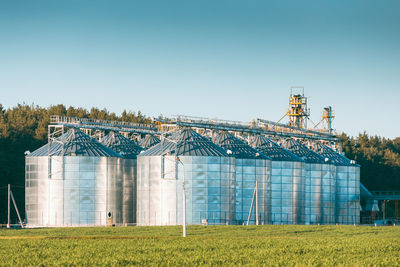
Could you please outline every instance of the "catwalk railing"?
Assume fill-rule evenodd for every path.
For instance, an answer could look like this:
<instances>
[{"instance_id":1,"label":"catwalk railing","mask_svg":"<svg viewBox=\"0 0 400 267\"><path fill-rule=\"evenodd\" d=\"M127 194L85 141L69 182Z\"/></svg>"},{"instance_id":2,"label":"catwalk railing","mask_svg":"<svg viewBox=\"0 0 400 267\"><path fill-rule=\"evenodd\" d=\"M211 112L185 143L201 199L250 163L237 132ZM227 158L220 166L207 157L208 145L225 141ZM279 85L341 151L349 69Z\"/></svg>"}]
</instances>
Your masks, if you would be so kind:
<instances>
[{"instance_id":1,"label":"catwalk railing","mask_svg":"<svg viewBox=\"0 0 400 267\"><path fill-rule=\"evenodd\" d=\"M278 136L282 137L308 139L325 141L338 142L339 140L336 136L324 132L314 131L294 127L283 124L275 123L274 127L269 126L274 122L258 119L257 119L252 122L246 122L223 120L208 118L195 117L179 115L175 115L172 119L167 120L153 119L162 124L174 124L183 127L188 127L215 130L222 130L253 134L263 134L273 136Z\"/></svg>"},{"instance_id":2,"label":"catwalk railing","mask_svg":"<svg viewBox=\"0 0 400 267\"><path fill-rule=\"evenodd\" d=\"M94 119L87 118L69 117L56 115L50 116L50 126L60 126L76 128L90 129L95 130L112 131L116 131L132 133L151 134L158 134L158 129L155 125L151 124L136 123L119 121L114 121Z\"/></svg>"}]
</instances>

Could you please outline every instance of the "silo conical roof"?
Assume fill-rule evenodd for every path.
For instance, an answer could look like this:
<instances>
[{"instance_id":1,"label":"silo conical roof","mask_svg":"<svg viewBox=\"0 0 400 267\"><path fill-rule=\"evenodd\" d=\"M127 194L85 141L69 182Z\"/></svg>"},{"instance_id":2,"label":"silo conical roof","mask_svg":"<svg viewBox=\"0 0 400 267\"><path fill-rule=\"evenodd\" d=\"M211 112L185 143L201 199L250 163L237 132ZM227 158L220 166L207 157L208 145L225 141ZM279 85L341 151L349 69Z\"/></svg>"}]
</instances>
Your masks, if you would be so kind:
<instances>
[{"instance_id":1,"label":"silo conical roof","mask_svg":"<svg viewBox=\"0 0 400 267\"><path fill-rule=\"evenodd\" d=\"M277 144L268 138L264 136L260 135L256 135L255 138L252 143L252 146L274 160L279 161L298 161L303 162L304 160L287 150Z\"/></svg>"},{"instance_id":2,"label":"silo conical roof","mask_svg":"<svg viewBox=\"0 0 400 267\"><path fill-rule=\"evenodd\" d=\"M160 143L140 154L146 156L160 155L164 155L168 153L171 155L194 156L228 156L224 149L216 145L211 141L205 137L202 136L189 128L184 128L176 135L172 135L170 139L163 139Z\"/></svg>"},{"instance_id":3,"label":"silo conical roof","mask_svg":"<svg viewBox=\"0 0 400 267\"><path fill-rule=\"evenodd\" d=\"M314 146L315 151L321 155L323 157L328 159L328 162L338 166L355 166L353 165L360 166L356 164L351 164L351 160L333 150L333 149L324 144L320 143L316 143Z\"/></svg>"},{"instance_id":4,"label":"silo conical roof","mask_svg":"<svg viewBox=\"0 0 400 267\"><path fill-rule=\"evenodd\" d=\"M228 150L231 151L232 155L237 158L248 159L271 159L271 158L258 151L241 140L240 140L234 136L230 133L225 131L221 131L217 136L215 142L217 145L223 148L228 151Z\"/></svg>"},{"instance_id":5,"label":"silo conical roof","mask_svg":"<svg viewBox=\"0 0 400 267\"><path fill-rule=\"evenodd\" d=\"M121 157L121 155L92 138L78 129L74 128L71 128L64 134L56 139L36 150L28 155L28 157L41 156L83 156L106 157Z\"/></svg>"},{"instance_id":6,"label":"silo conical roof","mask_svg":"<svg viewBox=\"0 0 400 267\"><path fill-rule=\"evenodd\" d=\"M142 138L139 142L139 146L140 146L145 149L147 149L155 145L156 144L160 143L160 139L153 135L147 134L143 140Z\"/></svg>"},{"instance_id":7,"label":"silo conical roof","mask_svg":"<svg viewBox=\"0 0 400 267\"><path fill-rule=\"evenodd\" d=\"M143 148L136 144L132 141L120 134L120 133L111 131L107 136L105 136L101 141L101 143L108 147L117 152L125 158L129 158L132 159L136 158L138 154L142 151L143 151Z\"/></svg>"},{"instance_id":8,"label":"silo conical roof","mask_svg":"<svg viewBox=\"0 0 400 267\"><path fill-rule=\"evenodd\" d=\"M284 147L291 152L297 156L301 158L307 163L318 163L322 164L326 162L325 161L324 157L323 157L317 153L309 149L298 141L293 139L289 139L284 142Z\"/></svg>"}]
</instances>

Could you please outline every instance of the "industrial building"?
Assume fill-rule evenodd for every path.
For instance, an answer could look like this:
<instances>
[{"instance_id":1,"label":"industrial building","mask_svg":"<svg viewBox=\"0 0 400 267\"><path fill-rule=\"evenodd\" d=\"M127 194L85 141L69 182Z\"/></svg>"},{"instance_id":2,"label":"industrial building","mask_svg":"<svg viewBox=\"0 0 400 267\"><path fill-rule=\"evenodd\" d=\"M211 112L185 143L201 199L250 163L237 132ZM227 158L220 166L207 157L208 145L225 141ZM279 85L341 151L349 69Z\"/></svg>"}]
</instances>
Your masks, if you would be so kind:
<instances>
[{"instance_id":1,"label":"industrial building","mask_svg":"<svg viewBox=\"0 0 400 267\"><path fill-rule=\"evenodd\" d=\"M324 109L322 120L312 129L305 128L309 112L304 94L292 94L289 99L288 124L259 119L247 123L203 118L182 116L166 119L155 119L153 124L143 124L57 116L52 116L49 128L49 143L26 156L26 212L28 226L148 225L211 224L360 224L360 166L339 152L340 144L332 129L333 109L329 107ZM316 129L319 124L326 124L328 128Z\"/></svg>"}]
</instances>

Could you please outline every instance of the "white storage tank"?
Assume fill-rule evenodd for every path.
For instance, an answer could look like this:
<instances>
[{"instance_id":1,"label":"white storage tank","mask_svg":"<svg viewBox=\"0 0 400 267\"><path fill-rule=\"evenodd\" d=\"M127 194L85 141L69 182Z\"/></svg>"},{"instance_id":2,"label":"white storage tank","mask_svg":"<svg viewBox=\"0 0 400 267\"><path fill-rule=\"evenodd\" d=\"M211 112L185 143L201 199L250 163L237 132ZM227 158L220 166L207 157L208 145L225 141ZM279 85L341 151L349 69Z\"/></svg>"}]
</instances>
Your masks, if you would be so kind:
<instances>
[{"instance_id":1,"label":"white storage tank","mask_svg":"<svg viewBox=\"0 0 400 267\"><path fill-rule=\"evenodd\" d=\"M235 219L237 224L241 224L246 223L249 219L249 224L257 224L256 216L259 224L268 224L272 223L271 216L271 159L262 153L253 148L243 141L238 139L228 132L222 131L215 137L215 143L226 150L229 154L235 158L235 175L236 179L235 188L236 195L235 212ZM256 180L257 182L257 194L255 194ZM258 216L255 215L257 211Z\"/></svg>"},{"instance_id":2,"label":"white storage tank","mask_svg":"<svg viewBox=\"0 0 400 267\"><path fill-rule=\"evenodd\" d=\"M123 216L122 203L122 185L123 175L120 167L122 159L120 155L77 129L70 129L64 135L29 154L26 158L26 204L27 224L32 227L39 226L83 226L106 225L109 221L114 224L121 224Z\"/></svg>"},{"instance_id":3,"label":"white storage tank","mask_svg":"<svg viewBox=\"0 0 400 267\"><path fill-rule=\"evenodd\" d=\"M183 217L182 197L183 179L185 182L186 224L234 224L234 218L234 159L228 156L225 150L216 145L206 138L188 128L184 128L170 139L164 138L161 142L138 156L138 190L137 219L138 225L182 225Z\"/></svg>"}]
</instances>

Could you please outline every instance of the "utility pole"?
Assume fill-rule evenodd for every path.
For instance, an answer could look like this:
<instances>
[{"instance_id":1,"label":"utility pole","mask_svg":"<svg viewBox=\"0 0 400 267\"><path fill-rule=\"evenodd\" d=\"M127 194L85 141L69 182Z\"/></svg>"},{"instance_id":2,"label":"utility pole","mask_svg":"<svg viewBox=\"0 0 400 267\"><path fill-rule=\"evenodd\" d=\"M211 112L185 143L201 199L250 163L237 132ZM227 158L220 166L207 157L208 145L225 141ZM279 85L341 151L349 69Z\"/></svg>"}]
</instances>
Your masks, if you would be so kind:
<instances>
[{"instance_id":1,"label":"utility pole","mask_svg":"<svg viewBox=\"0 0 400 267\"><path fill-rule=\"evenodd\" d=\"M7 228L10 228L10 192L11 192L10 188L10 184L8 184L8 209L7 207L8 212L7 223Z\"/></svg>"}]
</instances>

